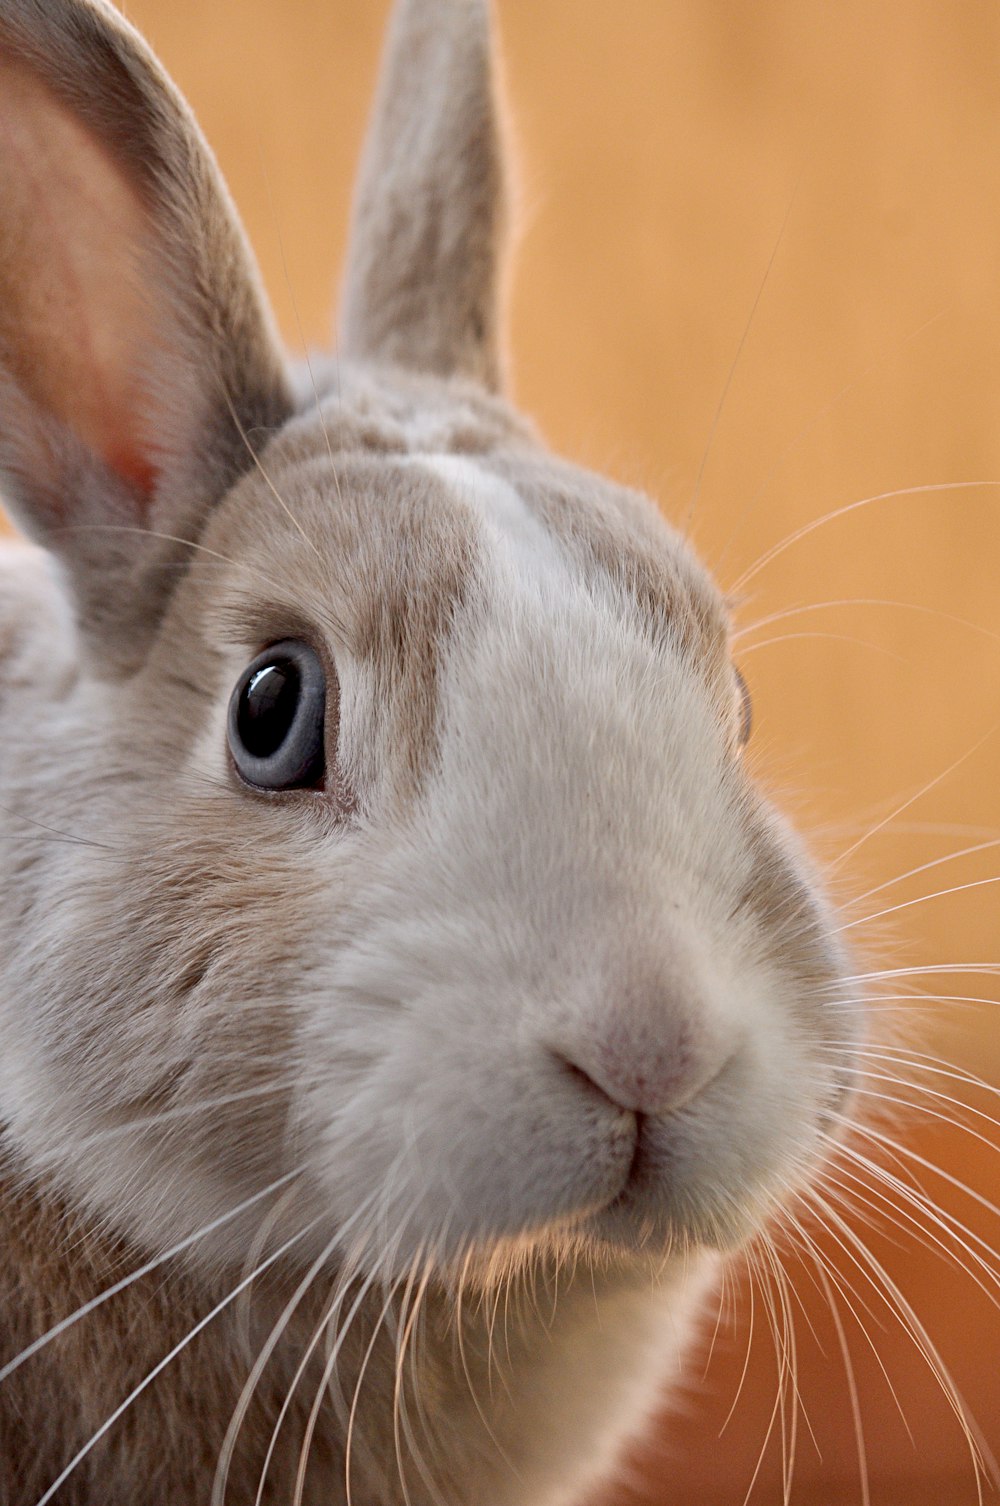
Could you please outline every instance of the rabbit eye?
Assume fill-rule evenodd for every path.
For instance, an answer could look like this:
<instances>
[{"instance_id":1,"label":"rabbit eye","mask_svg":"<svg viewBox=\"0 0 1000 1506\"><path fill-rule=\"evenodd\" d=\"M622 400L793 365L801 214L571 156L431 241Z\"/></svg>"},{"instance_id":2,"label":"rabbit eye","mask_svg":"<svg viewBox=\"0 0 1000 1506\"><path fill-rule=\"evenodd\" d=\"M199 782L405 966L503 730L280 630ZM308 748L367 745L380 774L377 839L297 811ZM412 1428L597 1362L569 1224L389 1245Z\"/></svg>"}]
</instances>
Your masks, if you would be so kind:
<instances>
[{"instance_id":1,"label":"rabbit eye","mask_svg":"<svg viewBox=\"0 0 1000 1506\"><path fill-rule=\"evenodd\" d=\"M326 675L317 653L305 643L297 640L286 640L268 647L246 667L233 691L228 712L228 742L238 772L247 784L266 791L320 786L325 772L325 741Z\"/></svg>"},{"instance_id":2,"label":"rabbit eye","mask_svg":"<svg viewBox=\"0 0 1000 1506\"><path fill-rule=\"evenodd\" d=\"M739 748L745 747L750 738L753 725L753 714L752 701L747 683L744 676L740 670L734 666L734 674L737 692L737 736Z\"/></svg>"}]
</instances>

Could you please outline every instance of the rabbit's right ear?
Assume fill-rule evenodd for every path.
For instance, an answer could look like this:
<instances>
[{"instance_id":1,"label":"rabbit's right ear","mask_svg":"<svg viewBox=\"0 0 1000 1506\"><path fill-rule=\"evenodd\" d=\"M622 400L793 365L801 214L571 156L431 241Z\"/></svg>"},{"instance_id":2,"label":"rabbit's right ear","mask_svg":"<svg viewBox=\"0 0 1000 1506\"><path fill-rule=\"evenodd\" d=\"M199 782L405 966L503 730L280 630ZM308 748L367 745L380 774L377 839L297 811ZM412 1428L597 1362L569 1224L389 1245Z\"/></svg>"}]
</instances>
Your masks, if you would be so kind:
<instances>
[{"instance_id":1,"label":"rabbit's right ear","mask_svg":"<svg viewBox=\"0 0 1000 1506\"><path fill-rule=\"evenodd\" d=\"M242 232L213 159L188 109L141 39L104 0L0 0L0 483L13 513L25 529L61 557L75 590L82 625L113 664L126 668L140 657L208 510L254 460L254 449L291 410L283 359Z\"/></svg>"}]
</instances>

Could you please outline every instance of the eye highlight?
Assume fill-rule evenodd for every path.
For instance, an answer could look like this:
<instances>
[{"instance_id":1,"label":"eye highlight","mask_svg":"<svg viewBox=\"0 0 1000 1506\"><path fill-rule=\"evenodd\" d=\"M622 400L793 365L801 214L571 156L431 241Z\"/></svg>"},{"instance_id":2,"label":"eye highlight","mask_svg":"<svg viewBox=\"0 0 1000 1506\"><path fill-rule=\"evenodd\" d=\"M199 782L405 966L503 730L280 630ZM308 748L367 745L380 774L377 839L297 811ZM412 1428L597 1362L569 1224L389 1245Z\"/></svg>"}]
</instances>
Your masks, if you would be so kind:
<instances>
[{"instance_id":1,"label":"eye highlight","mask_svg":"<svg viewBox=\"0 0 1000 1506\"><path fill-rule=\"evenodd\" d=\"M247 666L234 688L229 705L227 733L230 752L241 779L254 788L271 791L320 787L325 774L325 720L327 691L325 670L316 652L302 640L287 639L268 647Z\"/></svg>"},{"instance_id":2,"label":"eye highlight","mask_svg":"<svg viewBox=\"0 0 1000 1506\"><path fill-rule=\"evenodd\" d=\"M747 745L751 736L753 725L753 711L751 695L744 675L737 667L733 665L733 672L736 686L737 698L737 737L738 745L741 749Z\"/></svg>"}]
</instances>

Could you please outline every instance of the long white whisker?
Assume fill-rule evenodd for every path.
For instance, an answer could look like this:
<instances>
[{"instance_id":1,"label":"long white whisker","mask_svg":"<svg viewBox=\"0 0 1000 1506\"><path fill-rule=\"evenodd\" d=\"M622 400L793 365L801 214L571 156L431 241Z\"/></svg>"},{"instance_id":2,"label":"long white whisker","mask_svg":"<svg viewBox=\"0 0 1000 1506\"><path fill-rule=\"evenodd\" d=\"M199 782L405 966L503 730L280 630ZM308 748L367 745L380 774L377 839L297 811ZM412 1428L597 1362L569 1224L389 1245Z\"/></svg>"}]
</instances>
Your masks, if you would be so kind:
<instances>
[{"instance_id":1,"label":"long white whisker","mask_svg":"<svg viewBox=\"0 0 1000 1506\"><path fill-rule=\"evenodd\" d=\"M242 1214L300 1174L302 1167L297 1167L185 1238L86 1302L30 1344L0 1369L0 1383L40 1350L57 1338L76 1323L122 1291L182 1253L196 1243Z\"/></svg>"},{"instance_id":2,"label":"long white whisker","mask_svg":"<svg viewBox=\"0 0 1000 1506\"><path fill-rule=\"evenodd\" d=\"M919 495L939 494L954 491L993 489L1000 487L1000 480L969 480L963 481L931 483L895 489L865 497L844 505L801 527L765 552L752 566L741 575L731 588L731 594L737 595L744 591L749 581L794 545L828 523L878 502Z\"/></svg>"},{"instance_id":3,"label":"long white whisker","mask_svg":"<svg viewBox=\"0 0 1000 1506\"><path fill-rule=\"evenodd\" d=\"M957 1121L950 1115L922 1104L921 1114L952 1127L960 1128L963 1132L992 1150L1000 1150L995 1139L987 1136L966 1123ZM875 1098L879 1101L901 1107L912 1108L912 1102L900 1096L886 1093L882 1091L868 1090L855 1086L854 1092L862 1096ZM996 1120L971 1106L961 1105L969 1112L987 1120L991 1124L996 1126ZM923 1088L924 1096L932 1096L954 1104L956 1101L949 1096L938 1094L928 1088ZM894 1081L885 1077L885 1081Z\"/></svg>"},{"instance_id":4,"label":"long white whisker","mask_svg":"<svg viewBox=\"0 0 1000 1506\"><path fill-rule=\"evenodd\" d=\"M857 373L837 391L797 433L782 451L750 500L742 510L721 553L716 560L713 575L721 575L724 563L749 518L753 515L773 480L787 459L827 415L869 375L878 369L888 355L897 356L899 351L943 318L948 311L946 307L921 323L900 342L896 341L874 361Z\"/></svg>"},{"instance_id":5,"label":"long white whisker","mask_svg":"<svg viewBox=\"0 0 1000 1506\"><path fill-rule=\"evenodd\" d=\"M863 648L868 654L878 654L903 665L907 662L904 656L874 641L850 634L816 630L804 630L776 635L748 644L739 651L741 659L770 646L804 640L814 640L840 642Z\"/></svg>"},{"instance_id":6,"label":"long white whisker","mask_svg":"<svg viewBox=\"0 0 1000 1506\"><path fill-rule=\"evenodd\" d=\"M795 203L803 169L799 173L793 186L789 201L725 380L721 394L712 419L691 497L683 521L683 532L688 535L699 499L704 475L713 447L718 428L739 363L786 232Z\"/></svg>"},{"instance_id":7,"label":"long white whisker","mask_svg":"<svg viewBox=\"0 0 1000 1506\"><path fill-rule=\"evenodd\" d=\"M757 1275L756 1262L752 1252L748 1251L746 1255L746 1261L748 1276L747 1286L749 1301L748 1328L747 1344L741 1371L735 1394L725 1418L719 1430L719 1438L723 1436L729 1425L736 1410L745 1385L752 1355L756 1316L755 1287L755 1279Z\"/></svg>"},{"instance_id":8,"label":"long white whisker","mask_svg":"<svg viewBox=\"0 0 1000 1506\"><path fill-rule=\"evenodd\" d=\"M828 1300L828 1304L843 1362L849 1397L858 1463L862 1506L870 1506L870 1478L859 1391L842 1318L830 1284L830 1278L817 1249L813 1245L812 1253L816 1271ZM890 1388L894 1397L895 1389Z\"/></svg>"},{"instance_id":9,"label":"long white whisker","mask_svg":"<svg viewBox=\"0 0 1000 1506\"><path fill-rule=\"evenodd\" d=\"M993 838L948 853L940 857L924 862L886 880L853 897L851 903L860 904L873 896L930 870L973 855L1000 847L1000 838Z\"/></svg>"},{"instance_id":10,"label":"long white whisker","mask_svg":"<svg viewBox=\"0 0 1000 1506\"><path fill-rule=\"evenodd\" d=\"M264 467L255 448L251 443L228 395L224 394L232 418L237 427L244 445L262 479L276 501L304 542L318 559L322 559L321 553L314 542L306 533Z\"/></svg>"},{"instance_id":11,"label":"long white whisker","mask_svg":"<svg viewBox=\"0 0 1000 1506\"><path fill-rule=\"evenodd\" d=\"M1000 1217L1000 1209L959 1179L922 1157L910 1147L895 1141L870 1126L854 1126L855 1131L876 1144L881 1149L887 1149L906 1160L912 1161L941 1178L994 1216ZM955 1230L964 1239L979 1247L989 1257L996 1258L996 1253L990 1244L947 1210L936 1206L923 1190L915 1190L900 1179L893 1177L890 1185L904 1197L916 1197L918 1206L930 1215L956 1239ZM856 1148L841 1146L841 1150L869 1171L889 1179L891 1174L870 1161ZM992 1269L984 1262L979 1262L987 1269Z\"/></svg>"},{"instance_id":12,"label":"long white whisker","mask_svg":"<svg viewBox=\"0 0 1000 1506\"><path fill-rule=\"evenodd\" d=\"M863 1060L904 1066L909 1070L956 1081L991 1095L1000 1096L1000 1085L990 1082L967 1069L957 1066L947 1059L909 1047L897 1047L889 1043L883 1043L880 1050L868 1045L849 1048ZM998 1003L997 999L963 996L943 996L949 1001L956 1000L974 1003ZM830 1043L829 1048L842 1055L844 1047L839 1043ZM922 1091L922 1087L908 1079L895 1079L906 1082L909 1087ZM909 999L910 995L899 995L900 999Z\"/></svg>"},{"instance_id":13,"label":"long white whisker","mask_svg":"<svg viewBox=\"0 0 1000 1506\"><path fill-rule=\"evenodd\" d=\"M979 751L994 735L996 728L992 727L968 749L943 770L929 780L914 793L895 806L887 815L868 829L848 847L841 852L831 865L831 870L836 871L866 843L892 823L904 812L945 781Z\"/></svg>"},{"instance_id":14,"label":"long white whisker","mask_svg":"<svg viewBox=\"0 0 1000 1506\"><path fill-rule=\"evenodd\" d=\"M300 1303L339 1242L339 1233L331 1239L309 1267L274 1324L257 1357L238 1398L218 1457L211 1498L212 1506L223 1506L229 1470L240 1431L260 1378L273 1352L292 1319ZM261 1478L261 1486L266 1476L266 1467L270 1457L269 1452ZM277 1431L271 1437L277 1438Z\"/></svg>"},{"instance_id":15,"label":"long white whisker","mask_svg":"<svg viewBox=\"0 0 1000 1506\"><path fill-rule=\"evenodd\" d=\"M957 1264L982 1292L993 1306L1000 1309L1000 1300L968 1262L955 1254L954 1244L963 1250L971 1261L982 1270L994 1287L1000 1288L1000 1275L978 1254L958 1231L971 1235L950 1213L943 1216L934 1207L930 1199L908 1187L864 1157L852 1154L852 1159L866 1172L866 1180L854 1174L845 1167L840 1167L840 1176L846 1178L848 1186L828 1172L831 1183L855 1200L860 1200L879 1213L881 1218L912 1237L915 1231L919 1243L925 1248ZM911 1213L907 1204L915 1208L932 1224L943 1230L952 1243L948 1243ZM869 1191L879 1202L863 1195ZM895 1202L884 1188L895 1194Z\"/></svg>"},{"instance_id":16,"label":"long white whisker","mask_svg":"<svg viewBox=\"0 0 1000 1506\"><path fill-rule=\"evenodd\" d=\"M349 1273L353 1268L353 1260L348 1258L333 1292L293 1375L275 1421L261 1470L255 1506L261 1506L267 1475L284 1420L291 1406L295 1393L312 1357L324 1334L335 1320L348 1289ZM286 1312L298 1305L308 1286L332 1251L362 1218L366 1216L381 1190L377 1189L371 1193L318 1258L290 1302ZM280 1335L281 1329L277 1326L271 1337L275 1331Z\"/></svg>"},{"instance_id":17,"label":"long white whisker","mask_svg":"<svg viewBox=\"0 0 1000 1506\"><path fill-rule=\"evenodd\" d=\"M419 1318L434 1271L434 1261L428 1256L424 1262L424 1271L414 1295L409 1316L403 1330L397 1353L397 1373L396 1394L399 1403L397 1413L410 1456L413 1460L433 1502L443 1506L439 1482L435 1480L419 1446L408 1416L406 1390L401 1380L408 1349L411 1362L411 1381L415 1381L416 1346L419 1329ZM428 1434L426 1414L423 1410L419 1386L414 1383L413 1392L418 1406L419 1420Z\"/></svg>"},{"instance_id":18,"label":"long white whisker","mask_svg":"<svg viewBox=\"0 0 1000 1506\"><path fill-rule=\"evenodd\" d=\"M774 1340L779 1373L776 1395L765 1431L764 1437L742 1505L747 1506L755 1488L778 1419L782 1396L781 1375L781 1348L768 1291L755 1256L755 1267L757 1271L763 1308Z\"/></svg>"},{"instance_id":19,"label":"long white whisker","mask_svg":"<svg viewBox=\"0 0 1000 1506\"><path fill-rule=\"evenodd\" d=\"M308 373L311 387L339 502L343 507L343 499L338 471L335 462L329 430L325 420L312 362L303 329L297 299L294 293L287 258L284 240L272 193L270 179L262 157L261 170L266 189L272 220L277 236L285 285L291 303L303 359ZM339 382L339 362L337 368Z\"/></svg>"},{"instance_id":20,"label":"long white whisker","mask_svg":"<svg viewBox=\"0 0 1000 1506\"><path fill-rule=\"evenodd\" d=\"M901 902L847 922L836 928L838 933L849 931L860 925L866 925L890 915L948 896L990 886L1000 882L1000 874L951 886Z\"/></svg>"},{"instance_id":21,"label":"long white whisker","mask_svg":"<svg viewBox=\"0 0 1000 1506\"><path fill-rule=\"evenodd\" d=\"M870 982L877 983L888 979L929 976L960 976L965 975L1000 976L1000 962L970 962L962 963L950 962L933 964L920 964L875 970L870 972L844 975L838 979L838 985L844 985Z\"/></svg>"},{"instance_id":22,"label":"long white whisker","mask_svg":"<svg viewBox=\"0 0 1000 1506\"><path fill-rule=\"evenodd\" d=\"M855 597L804 603L767 614L733 633L732 640L734 644L741 644L746 637L762 629L795 617L829 610L855 606L864 607L893 608L942 620L964 628L996 642L1000 642L999 634L969 619L918 603L879 598Z\"/></svg>"},{"instance_id":23,"label":"long white whisker","mask_svg":"<svg viewBox=\"0 0 1000 1506\"><path fill-rule=\"evenodd\" d=\"M967 1408L937 1348L913 1308L897 1284L848 1223L827 1204L825 1211L826 1227L846 1256L870 1282L889 1310L896 1316L941 1387L942 1392L966 1439L974 1469L980 1502L982 1498L982 1474L987 1465L987 1455L981 1438L977 1437Z\"/></svg>"},{"instance_id":24,"label":"long white whisker","mask_svg":"<svg viewBox=\"0 0 1000 1506\"><path fill-rule=\"evenodd\" d=\"M77 1149L99 1146L122 1135L149 1128L158 1128L165 1124L194 1117L243 1102L274 1096L287 1091L293 1085L298 1085L301 1079L290 1075L286 1079L209 1098L176 1105L115 1124L109 1125L84 1136L75 1142ZM244 1068L256 1065L255 1061L244 1056L236 1058ZM217 1063L220 1058L212 1058Z\"/></svg>"},{"instance_id":25,"label":"long white whisker","mask_svg":"<svg viewBox=\"0 0 1000 1506\"><path fill-rule=\"evenodd\" d=\"M312 1442L324 1396L344 1342L354 1320L378 1277L377 1268L363 1281L343 1326L337 1333L326 1361L304 1431L294 1489L294 1506L302 1506Z\"/></svg>"},{"instance_id":26,"label":"long white whisker","mask_svg":"<svg viewBox=\"0 0 1000 1506\"><path fill-rule=\"evenodd\" d=\"M197 1322L188 1332L128 1395L83 1445L36 1503L36 1506L46 1506L73 1472L131 1405L204 1328L239 1296L241 1292L307 1235L318 1222L318 1217L285 1242L246 1276L204 1317Z\"/></svg>"},{"instance_id":27,"label":"long white whisker","mask_svg":"<svg viewBox=\"0 0 1000 1506\"><path fill-rule=\"evenodd\" d=\"M335 1283L333 1290L324 1304L311 1336L304 1349L277 1414L261 1466L254 1506L261 1506L272 1459L277 1448L282 1427L292 1405L299 1384L317 1348L330 1324L335 1318L347 1288L341 1283Z\"/></svg>"}]
</instances>

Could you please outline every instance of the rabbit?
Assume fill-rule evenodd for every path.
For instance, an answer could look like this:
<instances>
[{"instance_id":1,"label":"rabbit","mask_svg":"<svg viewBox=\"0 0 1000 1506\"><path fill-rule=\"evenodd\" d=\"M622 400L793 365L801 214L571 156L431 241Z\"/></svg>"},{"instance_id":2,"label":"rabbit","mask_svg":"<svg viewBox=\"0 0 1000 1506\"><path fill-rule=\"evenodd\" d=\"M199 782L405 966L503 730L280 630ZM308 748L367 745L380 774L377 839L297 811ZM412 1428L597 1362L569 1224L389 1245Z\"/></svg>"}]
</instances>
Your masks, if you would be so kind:
<instances>
[{"instance_id":1,"label":"rabbit","mask_svg":"<svg viewBox=\"0 0 1000 1506\"><path fill-rule=\"evenodd\" d=\"M139 35L103 0L4 0L0 24L0 479L23 538L0 552L2 1191L1 1499L8 1506L181 1506L284 1502L389 1506L557 1506L605 1481L671 1383L727 1259L817 1175L846 1113L867 1013L829 903L800 841L749 779L749 701L732 657L728 606L688 545L649 499L553 457L504 396L505 151L487 0L398 0L357 191L336 354L298 369L285 356L226 187L187 107Z\"/></svg>"}]
</instances>

